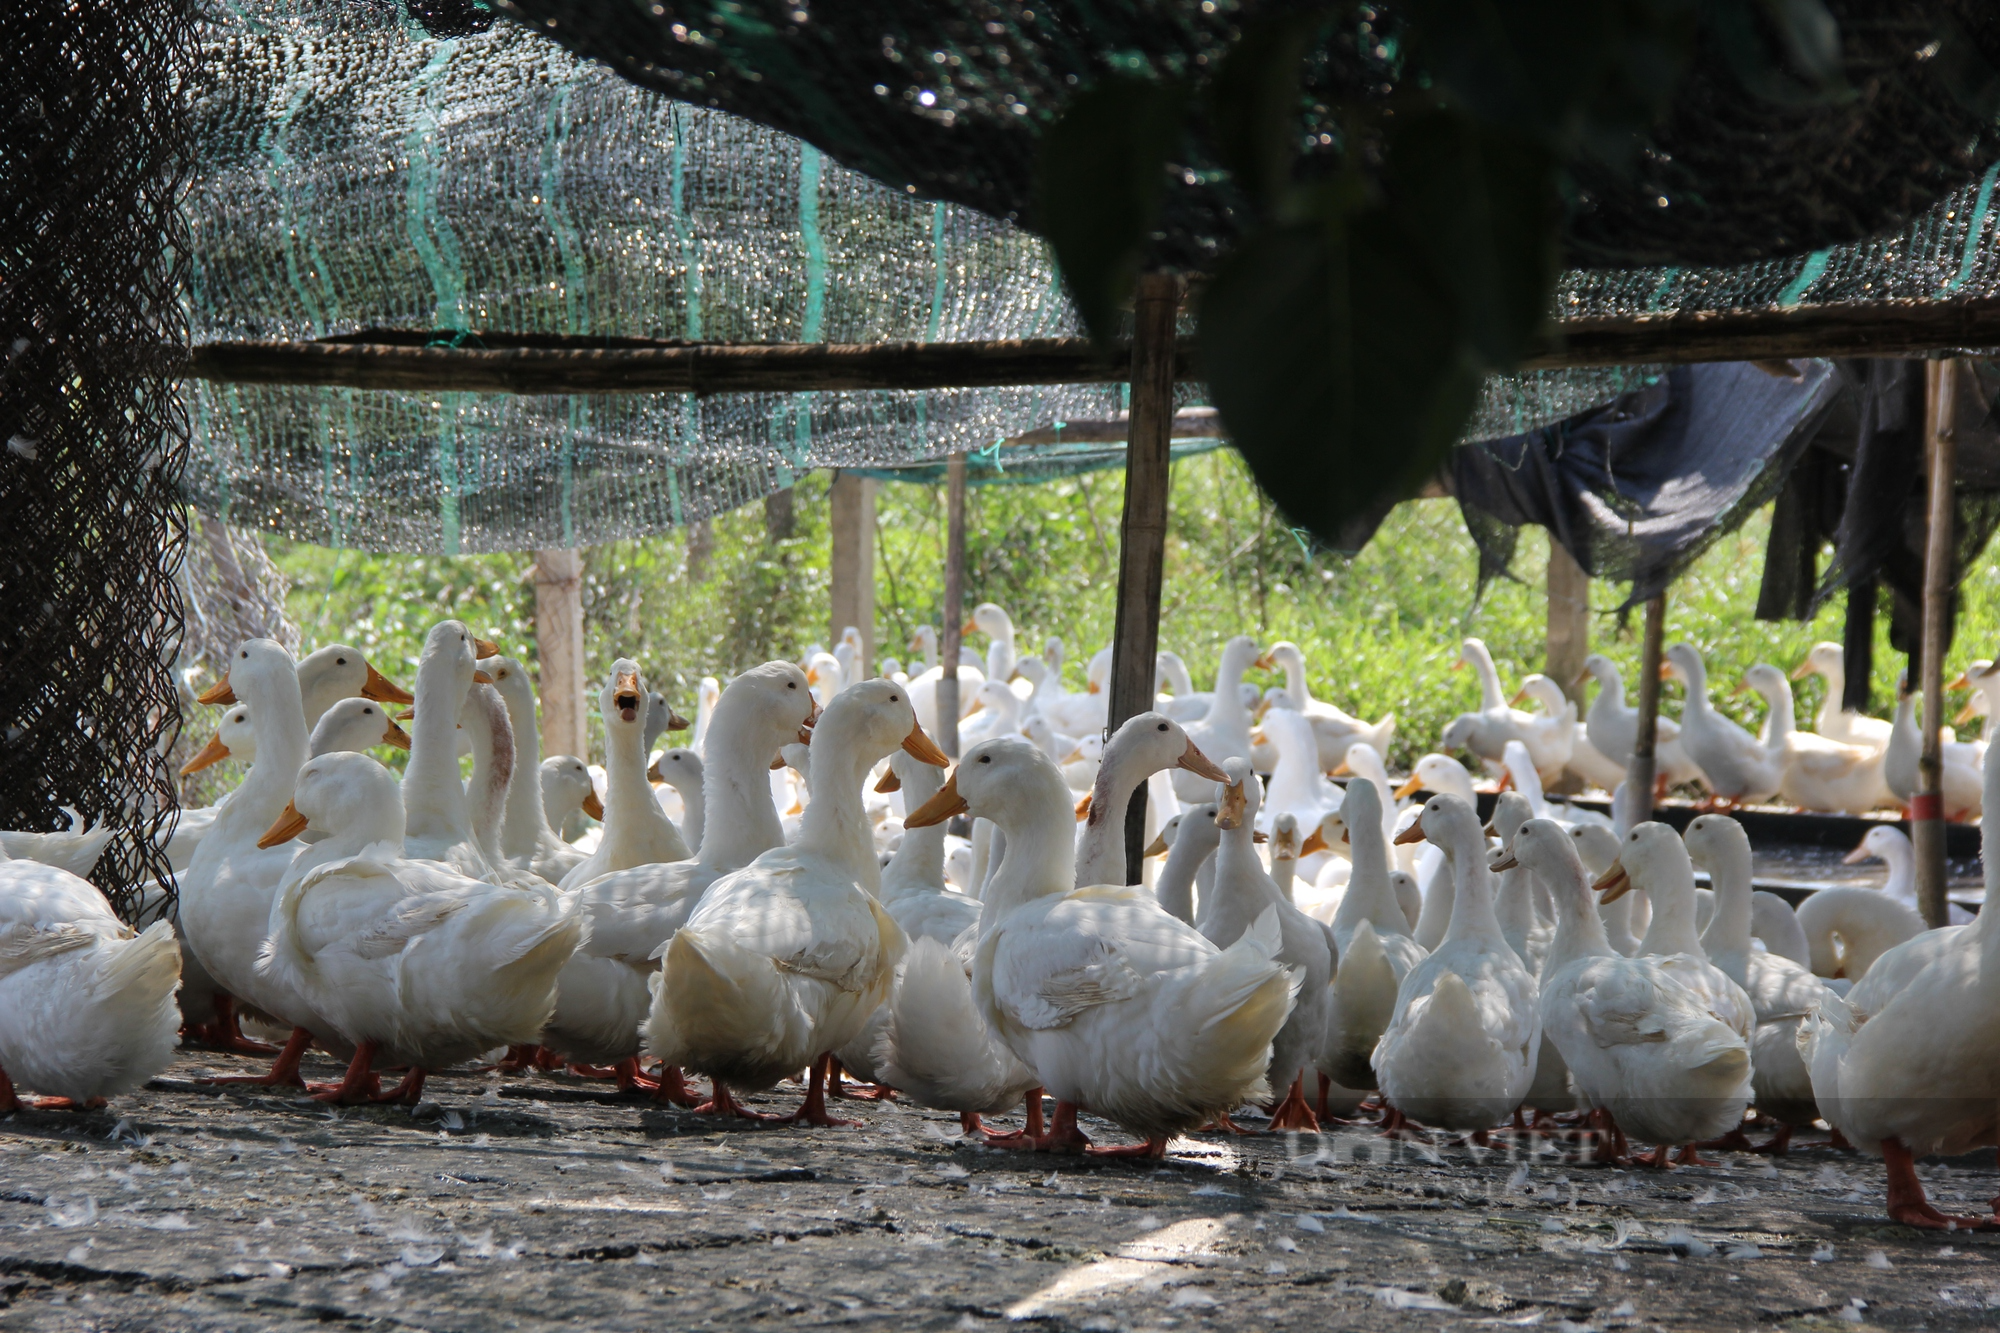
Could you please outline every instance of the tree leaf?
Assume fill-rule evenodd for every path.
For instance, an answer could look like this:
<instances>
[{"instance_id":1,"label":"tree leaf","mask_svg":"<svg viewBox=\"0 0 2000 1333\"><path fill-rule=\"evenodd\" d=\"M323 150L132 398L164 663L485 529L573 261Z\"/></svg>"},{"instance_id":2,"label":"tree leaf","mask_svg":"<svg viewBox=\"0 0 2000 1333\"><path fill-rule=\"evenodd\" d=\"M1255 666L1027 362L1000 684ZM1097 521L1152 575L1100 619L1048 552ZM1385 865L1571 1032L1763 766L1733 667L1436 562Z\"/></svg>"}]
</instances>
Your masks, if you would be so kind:
<instances>
[{"instance_id":1,"label":"tree leaf","mask_svg":"<svg viewBox=\"0 0 2000 1333\"><path fill-rule=\"evenodd\" d=\"M1183 86L1112 75L1075 99L1060 120L1042 136L1037 162L1035 228L1051 242L1069 291L1090 334L1102 343L1116 337L1121 309L1129 301L1162 205L1168 160L1183 138L1187 93Z\"/></svg>"},{"instance_id":2,"label":"tree leaf","mask_svg":"<svg viewBox=\"0 0 2000 1333\"><path fill-rule=\"evenodd\" d=\"M1301 108L1301 68L1308 42L1327 22L1326 11L1287 15L1250 27L1231 49L1206 93L1216 152L1244 190L1270 216L1278 213L1298 154L1297 139Z\"/></svg>"},{"instance_id":3,"label":"tree leaf","mask_svg":"<svg viewBox=\"0 0 2000 1333\"><path fill-rule=\"evenodd\" d=\"M1391 210L1376 207L1346 218L1269 230L1243 242L1202 295L1199 341L1202 369L1233 440L1260 483L1289 518L1331 547L1351 546L1350 525L1380 511L1382 500L1407 496L1432 471L1456 438L1476 401L1482 377L1459 334L1457 305Z\"/></svg>"}]
</instances>

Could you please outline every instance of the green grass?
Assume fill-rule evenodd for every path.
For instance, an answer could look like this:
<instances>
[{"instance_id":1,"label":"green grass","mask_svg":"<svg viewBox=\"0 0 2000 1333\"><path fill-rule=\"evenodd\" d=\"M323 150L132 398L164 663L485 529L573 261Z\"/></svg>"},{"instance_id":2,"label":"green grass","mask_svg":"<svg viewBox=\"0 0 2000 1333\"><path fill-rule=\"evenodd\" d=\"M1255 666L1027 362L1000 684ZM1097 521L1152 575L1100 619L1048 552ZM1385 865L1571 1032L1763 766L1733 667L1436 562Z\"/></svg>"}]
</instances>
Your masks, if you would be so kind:
<instances>
[{"instance_id":1,"label":"green grass","mask_svg":"<svg viewBox=\"0 0 2000 1333\"><path fill-rule=\"evenodd\" d=\"M1310 665L1314 695L1371 718L1393 709L1400 722L1392 762L1402 766L1430 747L1451 716L1478 701L1472 674L1450 670L1464 635L1484 638L1509 684L1543 665L1545 541L1526 534L1513 580L1499 580L1474 604L1475 555L1452 500L1417 501L1400 507L1360 557L1311 556L1256 490L1236 456L1222 451L1175 465L1161 644L1182 654L1206 688L1222 643L1236 632L1300 643ZM691 570L683 534L592 548L587 555L586 650L593 672L618 655L632 656L686 713L699 676L724 674L828 640L825 479L811 476L798 485L795 536L768 542L758 504L714 520L712 554ZM977 487L969 498L968 603L992 599L1010 610L1028 651L1057 634L1069 645L1068 684L1080 689L1087 658L1111 638L1122 481L1114 471L1040 485ZM353 643L406 684L428 625L451 615L533 662L531 556L372 556L272 541L271 554L293 584L287 603L309 649L337 639ZM1717 703L1753 724L1761 709L1727 691L1753 662L1792 667L1815 640L1841 637L1838 602L1811 625L1752 619L1769 511L1718 542L1668 594L1668 641L1687 639L1707 653ZM943 494L932 488L885 483L878 496L878 651L896 657L917 625L937 622L942 598ZM1968 580L1953 667L1991 652L2000 622L2000 570L1987 561ZM1594 612L1592 642L1634 676L1639 622ZM1902 658L1888 649L1882 616L1874 680L1875 711L1886 713ZM1593 608L1616 607L1623 589L1602 582L1592 587ZM1823 688L1817 680L1801 685L1800 716L1808 718ZM1668 686L1669 713L1679 711L1679 686Z\"/></svg>"}]
</instances>

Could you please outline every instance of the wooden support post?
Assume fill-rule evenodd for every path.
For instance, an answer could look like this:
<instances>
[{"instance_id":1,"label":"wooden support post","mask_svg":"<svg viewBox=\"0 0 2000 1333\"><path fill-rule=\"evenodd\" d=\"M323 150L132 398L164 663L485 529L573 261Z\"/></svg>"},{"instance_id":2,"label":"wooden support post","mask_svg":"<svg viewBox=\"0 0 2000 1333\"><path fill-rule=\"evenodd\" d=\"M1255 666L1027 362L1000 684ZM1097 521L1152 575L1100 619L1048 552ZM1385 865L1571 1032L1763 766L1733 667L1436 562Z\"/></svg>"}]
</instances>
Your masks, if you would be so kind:
<instances>
[{"instance_id":1,"label":"wooden support post","mask_svg":"<svg viewBox=\"0 0 2000 1333\"><path fill-rule=\"evenodd\" d=\"M829 643L836 643L844 630L851 626L860 630L863 650L859 668L864 678L871 673L874 660L874 536L875 480L844 470L836 470L829 491L831 543Z\"/></svg>"},{"instance_id":2,"label":"wooden support post","mask_svg":"<svg viewBox=\"0 0 2000 1333\"><path fill-rule=\"evenodd\" d=\"M1660 701L1665 607L1664 591L1647 602L1639 679L1637 732L1625 782L1625 801L1620 811L1614 811L1614 820L1621 832L1652 817L1656 770L1657 728Z\"/></svg>"},{"instance_id":3,"label":"wooden support post","mask_svg":"<svg viewBox=\"0 0 2000 1333\"><path fill-rule=\"evenodd\" d=\"M939 744L946 754L957 759L959 752L958 725L961 705L959 663L964 615L966 524L966 468L964 452L954 452L949 458L947 474L947 541L942 634L940 638L940 662L943 673L936 692Z\"/></svg>"},{"instance_id":4,"label":"wooden support post","mask_svg":"<svg viewBox=\"0 0 2000 1333\"><path fill-rule=\"evenodd\" d=\"M1551 532L1548 537L1547 592L1548 596L1545 665L1545 673L1559 684L1566 695L1583 706L1583 692L1579 680L1589 648L1589 577Z\"/></svg>"},{"instance_id":5,"label":"wooden support post","mask_svg":"<svg viewBox=\"0 0 2000 1333\"><path fill-rule=\"evenodd\" d=\"M580 550L572 548L535 551L536 634L539 669L542 743L545 755L572 755L586 760L590 758L581 590L583 562Z\"/></svg>"},{"instance_id":6,"label":"wooden support post","mask_svg":"<svg viewBox=\"0 0 2000 1333\"><path fill-rule=\"evenodd\" d=\"M1927 471L1929 484L1921 633L1921 663L1923 698L1918 783L1909 808L1916 861L1918 906L1932 928L1948 924L1945 834L1941 794L1942 756L1940 727L1946 708L1943 692L1945 650L1950 638L1951 592L1954 534L1955 414L1958 362L1949 359L1926 362Z\"/></svg>"},{"instance_id":7,"label":"wooden support post","mask_svg":"<svg viewBox=\"0 0 2000 1333\"><path fill-rule=\"evenodd\" d=\"M1135 333L1132 351L1128 446L1107 737L1128 719L1153 707L1168 502L1171 429L1173 424L1174 340L1182 283L1176 275L1150 273L1141 276L1135 300ZM1140 785L1126 814L1126 883L1141 882L1147 787Z\"/></svg>"}]
</instances>

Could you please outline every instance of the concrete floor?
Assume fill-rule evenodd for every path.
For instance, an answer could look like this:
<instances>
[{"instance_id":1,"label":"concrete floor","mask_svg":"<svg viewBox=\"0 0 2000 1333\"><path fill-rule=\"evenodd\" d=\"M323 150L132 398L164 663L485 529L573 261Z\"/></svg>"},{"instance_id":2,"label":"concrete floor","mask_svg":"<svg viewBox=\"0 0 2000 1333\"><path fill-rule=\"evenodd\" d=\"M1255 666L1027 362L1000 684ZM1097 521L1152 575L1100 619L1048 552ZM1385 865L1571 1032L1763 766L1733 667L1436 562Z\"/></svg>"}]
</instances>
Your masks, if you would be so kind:
<instances>
[{"instance_id":1,"label":"concrete floor","mask_svg":"<svg viewBox=\"0 0 2000 1333\"><path fill-rule=\"evenodd\" d=\"M24 1112L0 1122L0 1331L255 1330L314 1323L440 1330L886 1327L978 1330L1029 1321L1051 1329L1635 1328L1994 1328L2000 1325L2000 1235L1924 1235L1885 1221L1879 1162L1813 1148L1774 1163L1744 1154L1663 1175L1563 1163L1559 1155L1391 1143L1356 1128L1314 1135L1180 1140L1166 1163L1095 1161L998 1151L961 1142L955 1119L898 1105L844 1104L866 1129L759 1128L666 1111L563 1075L434 1077L424 1106L334 1111L293 1097L199 1085L201 1072L250 1070L249 1061L190 1051L156 1084L100 1113ZM1975 1213L2000 1189L1991 1154L1923 1168L1935 1200ZM789 1086L755 1104L788 1110L797 1095ZM312 1060L308 1077L334 1077L332 1063Z\"/></svg>"}]
</instances>

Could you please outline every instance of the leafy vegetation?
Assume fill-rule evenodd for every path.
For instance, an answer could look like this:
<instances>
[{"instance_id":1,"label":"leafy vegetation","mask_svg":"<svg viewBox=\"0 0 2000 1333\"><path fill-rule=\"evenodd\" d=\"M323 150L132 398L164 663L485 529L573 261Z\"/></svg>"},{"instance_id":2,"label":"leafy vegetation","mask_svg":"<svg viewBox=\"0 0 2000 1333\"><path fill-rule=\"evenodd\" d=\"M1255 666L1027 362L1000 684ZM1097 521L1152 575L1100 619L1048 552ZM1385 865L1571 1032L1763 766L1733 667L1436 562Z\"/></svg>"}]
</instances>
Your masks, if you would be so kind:
<instances>
[{"instance_id":1,"label":"leafy vegetation","mask_svg":"<svg viewBox=\"0 0 2000 1333\"><path fill-rule=\"evenodd\" d=\"M1357 558L1313 553L1263 496L1236 454L1221 451L1175 464L1161 644L1186 657L1198 683L1207 686L1224 640L1237 633L1298 642L1308 658L1313 695L1371 719L1393 709L1400 722L1392 761L1401 767L1431 746L1452 715L1477 703L1476 681L1452 667L1463 635L1483 637L1510 683L1543 665L1545 542L1525 539L1514 580L1499 580L1475 603L1475 554L1451 500L1404 503ZM586 652L593 671L628 654L688 713L697 681L828 641L825 478L799 482L794 535L771 541L759 505L713 519L705 555L681 533L594 548L587 555ZM1066 684L1081 690L1088 657L1111 639L1122 479L1113 471L1039 485L976 487L968 500L968 604L994 600L1013 614L1026 652L1059 635L1067 645ZM369 555L272 541L272 555L292 583L287 603L309 649L337 640L358 645L383 669L407 683L429 624L451 615L534 662L532 557L526 554L466 557ZM1726 693L1755 661L1793 666L1815 640L1840 637L1837 602L1810 625L1753 620L1768 512L1719 542L1668 595L1668 632L1709 654L1717 703L1753 725L1762 706ZM917 626L939 623L945 512L941 489L889 483L878 492L877 652L901 659ZM1989 562L1968 581L1955 664L1992 652L2000 620L2000 571ZM1623 591L1604 582L1593 586L1593 644L1634 676L1639 618L1611 615ZM1888 650L1885 627L1876 653L1875 710L1886 713L1902 658ZM1818 703L1823 686L1816 680L1800 685L1802 718ZM1679 686L1669 685L1669 711L1678 711Z\"/></svg>"}]
</instances>

